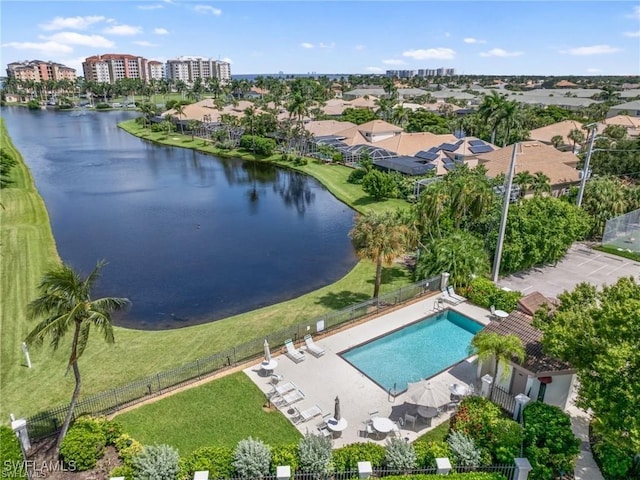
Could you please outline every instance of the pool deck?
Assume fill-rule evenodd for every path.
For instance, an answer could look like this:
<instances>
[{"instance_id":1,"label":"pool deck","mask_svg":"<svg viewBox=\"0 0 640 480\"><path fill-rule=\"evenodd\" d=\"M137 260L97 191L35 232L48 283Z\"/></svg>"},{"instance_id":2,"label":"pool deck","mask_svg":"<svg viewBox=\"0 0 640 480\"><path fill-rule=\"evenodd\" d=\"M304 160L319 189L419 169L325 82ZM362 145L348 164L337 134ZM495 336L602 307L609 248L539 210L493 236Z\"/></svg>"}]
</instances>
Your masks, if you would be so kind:
<instances>
[{"instance_id":1,"label":"pool deck","mask_svg":"<svg viewBox=\"0 0 640 480\"><path fill-rule=\"evenodd\" d=\"M314 342L325 348L326 354L317 358L306 352L306 360L296 364L285 355L281 355L281 345L271 345L272 356L279 364L274 372L284 377L280 383L293 382L303 393L305 398L293 405L302 411L316 405L326 414L333 414L335 396L340 399L342 417L347 420L348 426L339 437L332 440L335 448L351 443L371 441L384 444L386 438L366 437L361 434L365 421L370 418L369 412L378 411L377 416L395 419L416 408L412 405L405 404L405 394L394 397L340 357L338 353L417 321L433 313L438 296L432 296L337 333L329 335L313 334ZM429 382L448 395L451 383L476 384L477 368L475 358L470 358L433 377ZM447 420L450 414L445 414L433 419L430 426L419 418L415 430L410 426L401 429L401 436L412 441L433 427ZM466 302L458 305L449 307L485 325L489 323L489 312ZM264 376L258 363L244 371L265 394L273 389L269 377ZM303 435L307 432L317 433L316 426L322 420L320 416L296 426ZM280 409L287 418L291 418L290 407L284 407Z\"/></svg>"}]
</instances>

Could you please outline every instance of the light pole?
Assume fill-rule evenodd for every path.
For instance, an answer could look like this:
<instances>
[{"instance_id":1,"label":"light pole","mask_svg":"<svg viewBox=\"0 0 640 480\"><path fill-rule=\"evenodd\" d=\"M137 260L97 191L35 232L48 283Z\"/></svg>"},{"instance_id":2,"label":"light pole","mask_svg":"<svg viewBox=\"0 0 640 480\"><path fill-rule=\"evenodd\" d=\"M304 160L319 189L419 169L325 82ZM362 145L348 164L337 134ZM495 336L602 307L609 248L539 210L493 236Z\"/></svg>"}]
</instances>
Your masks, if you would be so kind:
<instances>
[{"instance_id":1,"label":"light pole","mask_svg":"<svg viewBox=\"0 0 640 480\"><path fill-rule=\"evenodd\" d=\"M591 128L591 135L588 146L587 154L585 160L582 177L576 203L577 207L581 207L582 202L587 178L589 174L589 165L590 161L593 151L593 146L596 135L597 125L598 124L594 123L587 126Z\"/></svg>"}]
</instances>

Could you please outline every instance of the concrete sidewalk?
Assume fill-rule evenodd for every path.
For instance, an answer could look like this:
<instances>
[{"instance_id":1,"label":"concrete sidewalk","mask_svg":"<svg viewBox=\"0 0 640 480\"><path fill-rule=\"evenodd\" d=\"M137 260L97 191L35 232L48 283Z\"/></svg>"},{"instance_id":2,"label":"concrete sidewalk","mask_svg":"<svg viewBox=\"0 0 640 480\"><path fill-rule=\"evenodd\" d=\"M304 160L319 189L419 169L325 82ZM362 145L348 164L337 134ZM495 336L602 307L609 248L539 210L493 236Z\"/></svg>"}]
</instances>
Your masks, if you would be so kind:
<instances>
[{"instance_id":1,"label":"concrete sidewalk","mask_svg":"<svg viewBox=\"0 0 640 480\"><path fill-rule=\"evenodd\" d=\"M589 414L575 406L572 401L566 412L571 416L572 431L581 440L580 451L575 467L574 474L575 480L604 480L604 479L593 457L589 441L589 424L591 419Z\"/></svg>"}]
</instances>

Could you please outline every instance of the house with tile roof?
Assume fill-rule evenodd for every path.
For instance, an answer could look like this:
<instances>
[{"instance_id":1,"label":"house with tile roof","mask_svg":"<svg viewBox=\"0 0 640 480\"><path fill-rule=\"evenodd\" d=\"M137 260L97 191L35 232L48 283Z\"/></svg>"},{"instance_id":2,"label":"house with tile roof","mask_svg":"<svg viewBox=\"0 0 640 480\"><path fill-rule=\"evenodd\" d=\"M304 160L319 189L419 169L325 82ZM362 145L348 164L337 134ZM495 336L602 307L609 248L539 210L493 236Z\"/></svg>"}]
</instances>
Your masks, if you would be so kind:
<instances>
[{"instance_id":1,"label":"house with tile roof","mask_svg":"<svg viewBox=\"0 0 640 480\"><path fill-rule=\"evenodd\" d=\"M576 185L580 180L580 173L576 168L579 161L578 157L571 152L562 152L547 144L537 141L527 141L517 143L515 174L526 171L533 175L540 171L547 176L552 190L552 194L558 195L571 185ZM479 164L484 165L487 170L487 176L493 178L501 174L507 175L515 145L511 145L500 149L481 154L477 157Z\"/></svg>"},{"instance_id":2,"label":"house with tile roof","mask_svg":"<svg viewBox=\"0 0 640 480\"><path fill-rule=\"evenodd\" d=\"M569 139L569 134L575 129L583 131L586 140L588 136L588 131L585 129L583 124L574 120L566 120L532 130L529 135L529 139L539 141L552 146L552 139L557 136L562 137L563 146L573 146L573 141Z\"/></svg>"},{"instance_id":3,"label":"house with tile roof","mask_svg":"<svg viewBox=\"0 0 640 480\"><path fill-rule=\"evenodd\" d=\"M544 353L542 343L542 332L533 326L533 315L537 309L546 304L553 308L554 302L538 292L534 292L520 299L518 310L511 312L507 318L497 321L491 321L483 331L506 335L513 334L522 341L525 352L525 358L522 363L513 358L505 368L500 368L498 373L497 384L513 396L524 394L533 400L538 400L548 404L557 406L563 409L567 407L576 382L576 371L572 366L565 362L549 356ZM493 360L480 364L480 376L493 373Z\"/></svg>"},{"instance_id":4,"label":"house with tile roof","mask_svg":"<svg viewBox=\"0 0 640 480\"><path fill-rule=\"evenodd\" d=\"M619 115L627 115L635 117L640 117L640 100L633 101L617 105L611 107L608 112L607 117L613 117Z\"/></svg>"},{"instance_id":5,"label":"house with tile roof","mask_svg":"<svg viewBox=\"0 0 640 480\"><path fill-rule=\"evenodd\" d=\"M618 115L605 119L601 124L601 128L599 128L599 131L604 130L605 126L613 125L624 126L627 130L627 135L630 137L637 137L640 133L640 117L636 117L628 115Z\"/></svg>"}]
</instances>

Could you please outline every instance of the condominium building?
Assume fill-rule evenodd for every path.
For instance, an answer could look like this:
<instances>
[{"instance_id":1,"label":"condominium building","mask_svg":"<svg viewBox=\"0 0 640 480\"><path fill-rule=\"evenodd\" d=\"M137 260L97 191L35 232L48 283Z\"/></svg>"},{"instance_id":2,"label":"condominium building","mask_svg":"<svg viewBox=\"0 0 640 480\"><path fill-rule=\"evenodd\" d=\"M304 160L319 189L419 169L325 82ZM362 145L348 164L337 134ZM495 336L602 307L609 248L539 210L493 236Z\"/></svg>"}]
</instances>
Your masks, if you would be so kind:
<instances>
[{"instance_id":1,"label":"condominium building","mask_svg":"<svg viewBox=\"0 0 640 480\"><path fill-rule=\"evenodd\" d=\"M432 69L404 70L386 70L386 77L405 78L411 78L416 76L421 77L448 76L455 76L455 68L442 68Z\"/></svg>"},{"instance_id":2,"label":"condominium building","mask_svg":"<svg viewBox=\"0 0 640 480\"><path fill-rule=\"evenodd\" d=\"M223 82L227 82L231 80L230 63L203 57L196 57L182 56L167 61L166 66L166 75L168 79L173 81L180 80L186 83L192 83L199 78L205 80L209 78L217 78Z\"/></svg>"},{"instance_id":3,"label":"condominium building","mask_svg":"<svg viewBox=\"0 0 640 480\"><path fill-rule=\"evenodd\" d=\"M159 80L165 78L165 65L161 62L152 60L147 62L148 72L148 80Z\"/></svg>"},{"instance_id":4,"label":"condominium building","mask_svg":"<svg viewBox=\"0 0 640 480\"><path fill-rule=\"evenodd\" d=\"M113 83L118 80L128 78L145 80L146 82L149 78L148 60L143 57L125 54L104 54L86 58L82 65L85 79L91 81L102 83Z\"/></svg>"},{"instance_id":5,"label":"condominium building","mask_svg":"<svg viewBox=\"0 0 640 480\"><path fill-rule=\"evenodd\" d=\"M49 61L47 62L39 60L31 60L22 62L12 62L7 65L7 74L8 78L14 78L21 81L30 81L41 82L49 80L59 81L62 80L76 81L76 70L59 63Z\"/></svg>"}]
</instances>

